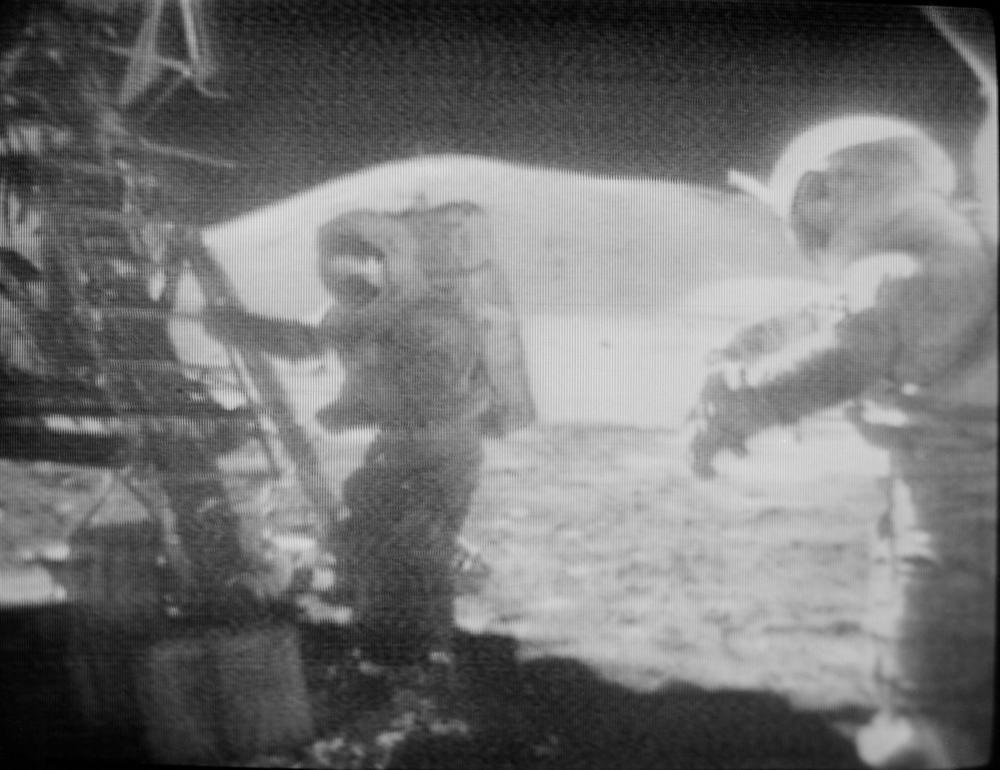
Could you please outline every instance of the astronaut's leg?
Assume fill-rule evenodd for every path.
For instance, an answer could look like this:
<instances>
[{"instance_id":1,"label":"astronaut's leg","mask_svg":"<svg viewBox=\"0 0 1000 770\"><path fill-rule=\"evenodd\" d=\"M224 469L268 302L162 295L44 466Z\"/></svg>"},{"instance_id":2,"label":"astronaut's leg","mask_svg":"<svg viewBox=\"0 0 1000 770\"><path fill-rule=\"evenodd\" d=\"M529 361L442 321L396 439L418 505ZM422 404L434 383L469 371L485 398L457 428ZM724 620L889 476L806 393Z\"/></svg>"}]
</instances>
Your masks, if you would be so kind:
<instances>
[{"instance_id":1,"label":"astronaut's leg","mask_svg":"<svg viewBox=\"0 0 1000 770\"><path fill-rule=\"evenodd\" d=\"M883 518L874 551L870 626L875 648L874 675L879 711L874 721L860 732L857 745L863 760L876 767L956 767L986 764L991 748L995 653L996 544L996 448L987 446L977 449L946 448L941 450L917 448L894 452L890 510Z\"/></svg>"},{"instance_id":2,"label":"astronaut's leg","mask_svg":"<svg viewBox=\"0 0 1000 770\"><path fill-rule=\"evenodd\" d=\"M382 662L412 662L430 655L449 652L453 621L453 564L458 534L469 511L483 457L477 438L455 437L453 453L420 441L386 441L389 451L372 454L365 466L353 474L344 485L344 499L352 513L344 531L352 561L346 571L353 577L355 606L359 630L371 647L371 653Z\"/></svg>"}]
</instances>

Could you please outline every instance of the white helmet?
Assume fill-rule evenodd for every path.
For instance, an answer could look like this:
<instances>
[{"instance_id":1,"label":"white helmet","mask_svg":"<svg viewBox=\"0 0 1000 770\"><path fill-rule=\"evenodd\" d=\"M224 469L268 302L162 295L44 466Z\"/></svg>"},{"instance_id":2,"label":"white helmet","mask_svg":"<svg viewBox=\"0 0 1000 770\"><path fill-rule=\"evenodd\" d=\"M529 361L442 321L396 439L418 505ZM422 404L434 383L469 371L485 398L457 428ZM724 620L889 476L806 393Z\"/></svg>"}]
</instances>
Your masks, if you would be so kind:
<instances>
[{"instance_id":1,"label":"white helmet","mask_svg":"<svg viewBox=\"0 0 1000 770\"><path fill-rule=\"evenodd\" d=\"M917 139L924 145L918 158L925 182L929 188L948 196L953 194L957 182L955 166L945 151L916 125L899 119L874 115L855 115L826 121L807 130L794 139L775 165L766 186L737 172L730 172L730 184L762 200L784 221L788 221L799 184L807 173L828 169L832 155L849 148L890 139Z\"/></svg>"}]
</instances>

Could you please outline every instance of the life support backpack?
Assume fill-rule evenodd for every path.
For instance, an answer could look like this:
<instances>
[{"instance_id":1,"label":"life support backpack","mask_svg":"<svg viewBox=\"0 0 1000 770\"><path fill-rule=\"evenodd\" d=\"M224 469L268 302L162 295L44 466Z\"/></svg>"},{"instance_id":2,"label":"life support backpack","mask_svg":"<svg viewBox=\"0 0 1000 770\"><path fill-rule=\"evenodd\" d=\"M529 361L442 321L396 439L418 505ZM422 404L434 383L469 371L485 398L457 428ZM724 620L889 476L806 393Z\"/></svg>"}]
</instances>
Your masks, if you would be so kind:
<instances>
[{"instance_id":1,"label":"life support backpack","mask_svg":"<svg viewBox=\"0 0 1000 770\"><path fill-rule=\"evenodd\" d=\"M491 433L501 434L531 424L536 416L517 315L504 275L493 258L495 250L485 214L478 205L460 200L432 208L420 207L398 213L374 211L353 211L340 216L320 228L317 237L320 273L338 306L345 307L364 305L392 287L413 297L424 291L443 292L459 298L463 308L474 318L483 356L482 368L493 396L488 419Z\"/></svg>"}]
</instances>

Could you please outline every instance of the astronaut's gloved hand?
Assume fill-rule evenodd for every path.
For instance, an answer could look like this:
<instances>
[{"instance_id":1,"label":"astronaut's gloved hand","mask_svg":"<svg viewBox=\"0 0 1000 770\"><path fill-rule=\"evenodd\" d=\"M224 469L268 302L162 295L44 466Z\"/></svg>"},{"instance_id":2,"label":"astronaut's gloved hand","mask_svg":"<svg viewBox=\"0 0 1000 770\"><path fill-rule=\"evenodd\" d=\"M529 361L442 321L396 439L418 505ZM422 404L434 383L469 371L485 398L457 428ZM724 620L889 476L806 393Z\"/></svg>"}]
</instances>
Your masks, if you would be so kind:
<instances>
[{"instance_id":1,"label":"astronaut's gloved hand","mask_svg":"<svg viewBox=\"0 0 1000 770\"><path fill-rule=\"evenodd\" d=\"M688 464L699 478L712 478L717 475L713 463L718 454L727 450L739 456L746 456L745 441L752 431L748 430L745 395L730 388L723 373L718 371L708 377L700 395L698 403L689 414L682 433L682 441L685 448Z\"/></svg>"}]
</instances>

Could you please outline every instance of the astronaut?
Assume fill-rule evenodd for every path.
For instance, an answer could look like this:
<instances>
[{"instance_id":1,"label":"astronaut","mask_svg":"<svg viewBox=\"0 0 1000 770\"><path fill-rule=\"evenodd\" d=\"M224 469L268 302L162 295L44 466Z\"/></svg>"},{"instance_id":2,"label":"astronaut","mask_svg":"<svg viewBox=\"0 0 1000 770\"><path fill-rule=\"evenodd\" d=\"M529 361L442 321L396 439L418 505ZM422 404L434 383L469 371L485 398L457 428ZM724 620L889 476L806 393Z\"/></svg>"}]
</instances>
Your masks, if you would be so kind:
<instances>
[{"instance_id":1,"label":"astronaut","mask_svg":"<svg viewBox=\"0 0 1000 770\"><path fill-rule=\"evenodd\" d=\"M377 662L404 665L422 660L449 665L453 615L453 564L459 532L469 512L483 460L482 438L523 426L533 418L533 406L515 319L485 243L478 243L468 220L479 213L460 203L395 214L359 210L336 218L317 233L321 276L336 302L318 327L224 308L206 308L205 327L220 340L293 359L335 351L344 369L344 382L337 399L317 412L317 421L331 432L362 426L379 429L362 465L343 484L343 499L351 515L341 528L337 570L368 657Z\"/></svg>"},{"instance_id":2,"label":"astronaut","mask_svg":"<svg viewBox=\"0 0 1000 770\"><path fill-rule=\"evenodd\" d=\"M827 121L799 135L779 160L761 196L783 218L790 236L832 285L831 299L744 330L719 354L688 425L688 456L697 475L711 477L713 459L725 449L742 454L748 437L771 426L792 423L816 411L845 403L847 416L867 440L889 454L888 509L878 521L872 555L868 629L872 643L876 716L857 735L858 754L872 767L947 767L985 764L990 754L994 670L996 571L997 318L995 245L978 231L968 211L955 203L956 172L946 153L916 126L886 117L858 116Z\"/></svg>"}]
</instances>

